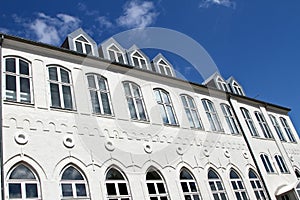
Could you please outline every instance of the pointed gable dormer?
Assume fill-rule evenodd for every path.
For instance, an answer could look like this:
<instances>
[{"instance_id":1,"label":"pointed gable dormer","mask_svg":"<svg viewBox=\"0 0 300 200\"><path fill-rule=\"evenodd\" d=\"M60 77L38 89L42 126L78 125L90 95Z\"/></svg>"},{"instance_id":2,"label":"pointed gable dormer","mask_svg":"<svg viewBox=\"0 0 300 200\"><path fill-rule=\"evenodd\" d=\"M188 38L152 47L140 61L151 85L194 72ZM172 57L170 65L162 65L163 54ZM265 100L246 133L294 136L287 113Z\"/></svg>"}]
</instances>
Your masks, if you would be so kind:
<instances>
[{"instance_id":1,"label":"pointed gable dormer","mask_svg":"<svg viewBox=\"0 0 300 200\"><path fill-rule=\"evenodd\" d=\"M113 38L109 38L109 39L103 42L100 46L101 52L104 59L105 57L105 59L124 64L128 64L126 53L126 50Z\"/></svg>"},{"instance_id":2,"label":"pointed gable dormer","mask_svg":"<svg viewBox=\"0 0 300 200\"><path fill-rule=\"evenodd\" d=\"M80 28L76 30L68 35L61 47L69 49L75 51L79 53L91 55L95 56L99 56L97 45L95 41L86 33L83 31L84 30Z\"/></svg>"},{"instance_id":3,"label":"pointed gable dormer","mask_svg":"<svg viewBox=\"0 0 300 200\"><path fill-rule=\"evenodd\" d=\"M226 92L230 92L229 87L227 83L222 77L219 72L216 72L207 79L203 82L203 84L209 87L215 88L221 90L222 90Z\"/></svg>"},{"instance_id":4,"label":"pointed gable dormer","mask_svg":"<svg viewBox=\"0 0 300 200\"><path fill-rule=\"evenodd\" d=\"M152 63L152 70L163 75L171 76L176 78L174 69L170 62L160 53L158 55L153 58Z\"/></svg>"},{"instance_id":5,"label":"pointed gable dormer","mask_svg":"<svg viewBox=\"0 0 300 200\"><path fill-rule=\"evenodd\" d=\"M245 96L245 93L243 89L239 83L238 83L234 77L230 77L227 81L228 85L229 85L232 92L233 93L238 95Z\"/></svg>"},{"instance_id":6,"label":"pointed gable dormer","mask_svg":"<svg viewBox=\"0 0 300 200\"><path fill-rule=\"evenodd\" d=\"M133 45L128 51L128 56L129 64L135 67L147 70L151 70L149 58L135 45Z\"/></svg>"}]
</instances>

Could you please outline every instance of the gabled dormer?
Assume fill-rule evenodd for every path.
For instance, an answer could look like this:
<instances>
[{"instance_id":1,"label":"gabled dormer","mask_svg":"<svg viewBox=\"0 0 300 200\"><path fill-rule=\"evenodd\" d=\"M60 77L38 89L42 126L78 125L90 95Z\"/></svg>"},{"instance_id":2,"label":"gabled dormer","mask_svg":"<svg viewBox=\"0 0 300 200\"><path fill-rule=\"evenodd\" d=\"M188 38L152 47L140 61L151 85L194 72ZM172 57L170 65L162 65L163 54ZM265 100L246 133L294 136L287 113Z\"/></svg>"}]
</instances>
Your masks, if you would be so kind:
<instances>
[{"instance_id":1,"label":"gabled dormer","mask_svg":"<svg viewBox=\"0 0 300 200\"><path fill-rule=\"evenodd\" d=\"M170 62L160 53L155 57L153 58L152 63L152 70L163 75L171 76L174 77L176 76L175 73L174 69Z\"/></svg>"},{"instance_id":2,"label":"gabled dormer","mask_svg":"<svg viewBox=\"0 0 300 200\"><path fill-rule=\"evenodd\" d=\"M68 35L61 47L69 49L75 51L79 53L91 55L95 56L99 56L97 45L95 41L86 33L80 28L76 30Z\"/></svg>"},{"instance_id":3,"label":"gabled dormer","mask_svg":"<svg viewBox=\"0 0 300 200\"><path fill-rule=\"evenodd\" d=\"M215 72L215 73L203 82L203 84L209 87L212 87L217 89L222 90L226 92L230 92L230 91L229 87L227 83L222 77L219 73L220 72Z\"/></svg>"},{"instance_id":4,"label":"gabled dormer","mask_svg":"<svg viewBox=\"0 0 300 200\"><path fill-rule=\"evenodd\" d=\"M149 59L136 45L133 45L128 51L128 56L129 64L135 67L147 70L151 70Z\"/></svg>"},{"instance_id":5,"label":"gabled dormer","mask_svg":"<svg viewBox=\"0 0 300 200\"><path fill-rule=\"evenodd\" d=\"M245 96L245 93L243 89L239 83L238 83L234 77L230 77L227 81L228 85L229 85L232 92L233 93L238 95Z\"/></svg>"},{"instance_id":6,"label":"gabled dormer","mask_svg":"<svg viewBox=\"0 0 300 200\"><path fill-rule=\"evenodd\" d=\"M109 38L109 39L105 41L101 44L99 48L100 48L101 56L106 59L111 61L120 63L124 64L128 64L126 53L126 50L113 38Z\"/></svg>"}]
</instances>

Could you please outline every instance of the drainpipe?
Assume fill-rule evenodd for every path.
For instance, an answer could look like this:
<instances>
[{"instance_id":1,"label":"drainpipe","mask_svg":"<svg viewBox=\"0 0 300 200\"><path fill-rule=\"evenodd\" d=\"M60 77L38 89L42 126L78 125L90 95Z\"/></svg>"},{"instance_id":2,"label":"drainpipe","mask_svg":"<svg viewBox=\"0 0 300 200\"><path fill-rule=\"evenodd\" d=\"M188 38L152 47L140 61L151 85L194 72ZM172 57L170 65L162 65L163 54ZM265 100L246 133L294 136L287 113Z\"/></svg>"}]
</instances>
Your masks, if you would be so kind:
<instances>
[{"instance_id":1,"label":"drainpipe","mask_svg":"<svg viewBox=\"0 0 300 200\"><path fill-rule=\"evenodd\" d=\"M253 152L247 137L246 136L239 119L233 106L231 100L231 96L232 95L228 94L228 102L229 102L232 109L234 115L237 120L238 126L239 126L245 141L248 149L253 160L256 168L261 180L268 197L268 199L272 199L269 192L266 184L263 178L262 174L258 165L258 163L255 156L254 157L254 152Z\"/></svg>"},{"instance_id":2,"label":"drainpipe","mask_svg":"<svg viewBox=\"0 0 300 200\"><path fill-rule=\"evenodd\" d=\"M4 35L1 35L0 40L0 158L1 156L0 160L1 176L1 199L3 200L5 199L4 192L4 177L3 160L3 126L2 121L3 117L2 108L2 46L4 38Z\"/></svg>"}]
</instances>

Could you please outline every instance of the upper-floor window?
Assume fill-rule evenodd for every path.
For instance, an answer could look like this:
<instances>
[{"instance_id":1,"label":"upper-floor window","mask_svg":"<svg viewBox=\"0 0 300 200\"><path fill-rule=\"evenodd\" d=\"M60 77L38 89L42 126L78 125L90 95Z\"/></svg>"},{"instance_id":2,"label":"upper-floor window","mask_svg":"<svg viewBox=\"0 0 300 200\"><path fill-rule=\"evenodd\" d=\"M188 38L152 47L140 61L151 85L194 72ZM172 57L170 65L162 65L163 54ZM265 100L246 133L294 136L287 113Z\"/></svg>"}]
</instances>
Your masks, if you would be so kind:
<instances>
[{"instance_id":1,"label":"upper-floor window","mask_svg":"<svg viewBox=\"0 0 300 200\"><path fill-rule=\"evenodd\" d=\"M233 114L233 112L230 106L229 106L225 104L221 104L221 107L225 118L230 130L232 134L238 134L239 132L236 120Z\"/></svg>"},{"instance_id":2,"label":"upper-floor window","mask_svg":"<svg viewBox=\"0 0 300 200\"><path fill-rule=\"evenodd\" d=\"M199 116L198 110L196 106L193 98L187 95L181 95L181 98L185 111L190 124L191 129L192 128L196 128L203 129L203 126Z\"/></svg>"},{"instance_id":3,"label":"upper-floor window","mask_svg":"<svg viewBox=\"0 0 300 200\"><path fill-rule=\"evenodd\" d=\"M259 136L253 121L250 114L248 110L244 108L241 108L242 113L244 117L246 123L252 136L256 136L257 137Z\"/></svg>"},{"instance_id":4,"label":"upper-floor window","mask_svg":"<svg viewBox=\"0 0 300 200\"><path fill-rule=\"evenodd\" d=\"M214 131L221 131L223 130L221 124L219 120L219 118L214 106L213 102L210 102L212 101L206 99L202 99L202 103L204 107L208 120L210 124L211 130Z\"/></svg>"},{"instance_id":5,"label":"upper-floor window","mask_svg":"<svg viewBox=\"0 0 300 200\"><path fill-rule=\"evenodd\" d=\"M282 117L280 117L280 120L283 126L288 137L290 141L296 143L296 140L290 128L286 119Z\"/></svg>"},{"instance_id":6,"label":"upper-floor window","mask_svg":"<svg viewBox=\"0 0 300 200\"><path fill-rule=\"evenodd\" d=\"M143 69L147 69L146 59L139 53L137 51L135 52L131 55L132 59L132 61L135 67L138 67Z\"/></svg>"},{"instance_id":7,"label":"upper-floor window","mask_svg":"<svg viewBox=\"0 0 300 200\"><path fill-rule=\"evenodd\" d=\"M106 78L102 76L95 74L89 74L87 75L88 83L88 87L90 94L93 112L93 113L98 114L112 115L112 109L110 95L108 84Z\"/></svg>"},{"instance_id":8,"label":"upper-floor window","mask_svg":"<svg viewBox=\"0 0 300 200\"><path fill-rule=\"evenodd\" d=\"M171 68L165 61L161 59L158 63L158 67L159 73L160 73L164 75L173 76L171 69Z\"/></svg>"},{"instance_id":9,"label":"upper-floor window","mask_svg":"<svg viewBox=\"0 0 300 200\"><path fill-rule=\"evenodd\" d=\"M281 173L289 173L289 171L282 157L282 156L279 155L275 155L275 159L277 164L279 168Z\"/></svg>"},{"instance_id":10,"label":"upper-floor window","mask_svg":"<svg viewBox=\"0 0 300 200\"><path fill-rule=\"evenodd\" d=\"M161 176L160 173L153 169L149 169L146 175L146 183L150 200L168 200L169 198L168 192L167 189L165 182Z\"/></svg>"},{"instance_id":11,"label":"upper-floor window","mask_svg":"<svg viewBox=\"0 0 300 200\"><path fill-rule=\"evenodd\" d=\"M161 114L163 121L164 124L177 125L177 120L174 111L173 106L169 93L164 90L160 89L154 89L155 96L157 103L159 106Z\"/></svg>"},{"instance_id":12,"label":"upper-floor window","mask_svg":"<svg viewBox=\"0 0 300 200\"><path fill-rule=\"evenodd\" d=\"M131 196L129 188L129 184L120 171L114 168L112 168L107 172L106 176L105 185L106 185L107 197L108 200L130 200L131 198Z\"/></svg>"},{"instance_id":13,"label":"upper-floor window","mask_svg":"<svg viewBox=\"0 0 300 200\"><path fill-rule=\"evenodd\" d=\"M217 79L217 84L219 89L227 92L229 91L228 88L228 86L226 82L219 77Z\"/></svg>"},{"instance_id":14,"label":"upper-floor window","mask_svg":"<svg viewBox=\"0 0 300 200\"><path fill-rule=\"evenodd\" d=\"M125 64L124 60L124 56L122 52L114 45L112 45L108 48L108 52L110 60Z\"/></svg>"},{"instance_id":15,"label":"upper-floor window","mask_svg":"<svg viewBox=\"0 0 300 200\"><path fill-rule=\"evenodd\" d=\"M123 82L123 86L124 88L128 106L131 119L141 120L143 121L147 121L147 117L144 100L143 97L140 87L136 84L131 82Z\"/></svg>"},{"instance_id":16,"label":"upper-floor window","mask_svg":"<svg viewBox=\"0 0 300 200\"><path fill-rule=\"evenodd\" d=\"M244 96L244 94L242 89L235 81L232 85L233 91L234 93L239 95Z\"/></svg>"},{"instance_id":17,"label":"upper-floor window","mask_svg":"<svg viewBox=\"0 0 300 200\"><path fill-rule=\"evenodd\" d=\"M268 155L264 154L261 154L260 157L267 172L270 173L275 173L274 169L269 159Z\"/></svg>"},{"instance_id":18,"label":"upper-floor window","mask_svg":"<svg viewBox=\"0 0 300 200\"><path fill-rule=\"evenodd\" d=\"M9 57L5 58L5 92L5 99L11 101L28 103L32 103L32 83L31 66L29 62L24 59L15 57Z\"/></svg>"},{"instance_id":19,"label":"upper-floor window","mask_svg":"<svg viewBox=\"0 0 300 200\"><path fill-rule=\"evenodd\" d=\"M31 169L23 164L19 164L11 171L9 177L7 181L8 185L8 193L9 199L20 199L24 200L31 199L41 199L41 192L39 181L36 176Z\"/></svg>"},{"instance_id":20,"label":"upper-floor window","mask_svg":"<svg viewBox=\"0 0 300 200\"><path fill-rule=\"evenodd\" d=\"M265 138L273 138L273 136L266 121L264 117L260 112L256 111L255 114L256 118L259 123L260 126Z\"/></svg>"},{"instance_id":21,"label":"upper-floor window","mask_svg":"<svg viewBox=\"0 0 300 200\"><path fill-rule=\"evenodd\" d=\"M88 189L88 185L87 182L82 174L79 170L72 166L70 166L66 168L62 174L60 183L61 189L61 195L63 199L67 198L74 199L89 199Z\"/></svg>"},{"instance_id":22,"label":"upper-floor window","mask_svg":"<svg viewBox=\"0 0 300 200\"><path fill-rule=\"evenodd\" d=\"M83 36L79 36L79 37L75 39L75 43L76 49L77 52L91 55L93 54L92 50L92 46Z\"/></svg>"},{"instance_id":23,"label":"upper-floor window","mask_svg":"<svg viewBox=\"0 0 300 200\"><path fill-rule=\"evenodd\" d=\"M208 180L209 184L214 200L226 200L228 199L227 196L225 189L223 185L223 183L221 179L217 173L214 170L210 169L208 173Z\"/></svg>"},{"instance_id":24,"label":"upper-floor window","mask_svg":"<svg viewBox=\"0 0 300 200\"><path fill-rule=\"evenodd\" d=\"M66 109L74 109L73 97L72 82L71 75L70 71L62 67L58 66L50 66L48 67L49 77L50 90L51 98L51 106L54 107Z\"/></svg>"},{"instance_id":25,"label":"upper-floor window","mask_svg":"<svg viewBox=\"0 0 300 200\"><path fill-rule=\"evenodd\" d=\"M180 181L181 187L184 197L184 199L195 200L199 200L201 199L199 190L196 182L194 178L191 174L187 169L182 169L180 173Z\"/></svg>"},{"instance_id":26,"label":"upper-floor window","mask_svg":"<svg viewBox=\"0 0 300 200\"><path fill-rule=\"evenodd\" d=\"M256 200L266 200L268 199L261 181L256 174L251 168L249 172L249 177L251 185L254 191L256 198Z\"/></svg>"},{"instance_id":27,"label":"upper-floor window","mask_svg":"<svg viewBox=\"0 0 300 200\"><path fill-rule=\"evenodd\" d=\"M279 125L277 120L273 115L269 115L269 116L271 120L275 130L276 130L278 136L281 141L286 141L286 140Z\"/></svg>"},{"instance_id":28,"label":"upper-floor window","mask_svg":"<svg viewBox=\"0 0 300 200\"><path fill-rule=\"evenodd\" d=\"M230 173L230 181L237 200L249 200L248 195L246 191L246 189L243 182L241 178L235 170L231 170Z\"/></svg>"}]
</instances>

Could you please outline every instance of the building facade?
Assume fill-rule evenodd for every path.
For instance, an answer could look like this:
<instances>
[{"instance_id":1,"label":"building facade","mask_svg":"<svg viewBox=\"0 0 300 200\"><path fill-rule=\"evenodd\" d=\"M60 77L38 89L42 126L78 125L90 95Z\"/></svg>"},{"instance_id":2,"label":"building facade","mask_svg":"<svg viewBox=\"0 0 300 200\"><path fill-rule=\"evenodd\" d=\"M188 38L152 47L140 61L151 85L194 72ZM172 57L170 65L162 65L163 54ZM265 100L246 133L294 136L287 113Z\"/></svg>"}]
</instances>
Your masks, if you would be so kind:
<instances>
[{"instance_id":1,"label":"building facade","mask_svg":"<svg viewBox=\"0 0 300 200\"><path fill-rule=\"evenodd\" d=\"M246 97L242 86L232 77L226 80L217 72L202 84L191 83L178 78L172 65L161 53L151 60L135 44L129 49L124 49L113 37L99 45L80 28L69 35L60 48L2 34L1 45L2 95L1 106L2 122L1 137L2 199L64 199L99 200L103 199L116 200L137 200L146 199L155 200L180 199L189 200L270 199L300 199L300 154L299 137L288 115L289 109L284 107Z\"/></svg>"}]
</instances>

